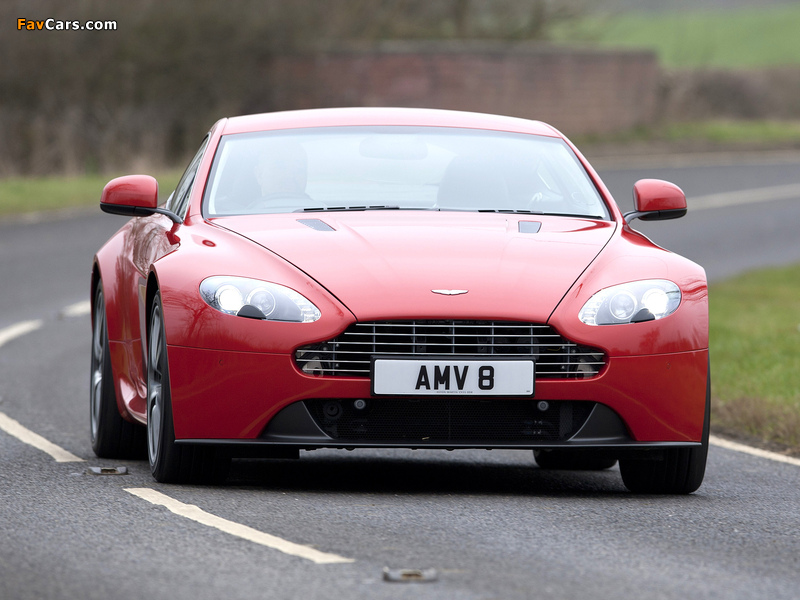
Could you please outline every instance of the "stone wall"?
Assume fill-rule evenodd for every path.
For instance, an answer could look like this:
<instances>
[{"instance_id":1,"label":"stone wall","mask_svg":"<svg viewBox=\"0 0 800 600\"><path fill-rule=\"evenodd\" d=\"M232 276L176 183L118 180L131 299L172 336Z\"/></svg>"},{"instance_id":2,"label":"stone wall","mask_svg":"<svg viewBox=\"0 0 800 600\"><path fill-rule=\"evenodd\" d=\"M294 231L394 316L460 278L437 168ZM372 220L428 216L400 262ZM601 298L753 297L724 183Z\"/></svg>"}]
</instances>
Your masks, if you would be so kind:
<instances>
[{"instance_id":1,"label":"stone wall","mask_svg":"<svg viewBox=\"0 0 800 600\"><path fill-rule=\"evenodd\" d=\"M269 76L273 91L272 104L275 110L335 106L394 106L442 108L495 113L541 120L550 123L569 135L603 134L652 123L656 115L660 74L656 56L648 51L607 51L568 49L537 45L513 45L475 42L467 44L433 43L386 43L374 48L344 48L312 55L279 56L272 61Z\"/></svg>"}]
</instances>

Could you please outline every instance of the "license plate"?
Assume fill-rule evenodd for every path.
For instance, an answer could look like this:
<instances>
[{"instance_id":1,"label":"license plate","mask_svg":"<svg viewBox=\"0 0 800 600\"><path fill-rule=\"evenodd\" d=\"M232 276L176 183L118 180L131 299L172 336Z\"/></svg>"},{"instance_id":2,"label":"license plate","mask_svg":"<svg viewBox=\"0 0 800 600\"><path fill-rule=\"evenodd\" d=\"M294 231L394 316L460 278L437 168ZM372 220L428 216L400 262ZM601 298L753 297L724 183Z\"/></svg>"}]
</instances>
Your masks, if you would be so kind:
<instances>
[{"instance_id":1,"label":"license plate","mask_svg":"<svg viewBox=\"0 0 800 600\"><path fill-rule=\"evenodd\" d=\"M534 362L530 360L514 360L455 359L435 358L420 360L401 358L374 358L372 362L372 394L377 395L459 395L482 396L532 396L534 392Z\"/></svg>"}]
</instances>

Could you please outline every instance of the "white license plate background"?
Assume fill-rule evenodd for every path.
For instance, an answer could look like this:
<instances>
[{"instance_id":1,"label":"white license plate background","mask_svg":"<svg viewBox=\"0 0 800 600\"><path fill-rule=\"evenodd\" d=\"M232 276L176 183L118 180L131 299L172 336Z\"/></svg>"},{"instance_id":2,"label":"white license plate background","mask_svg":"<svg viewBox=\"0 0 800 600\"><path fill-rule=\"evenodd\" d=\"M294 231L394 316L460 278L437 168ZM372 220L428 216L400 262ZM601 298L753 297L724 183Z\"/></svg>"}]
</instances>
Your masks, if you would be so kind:
<instances>
[{"instance_id":1,"label":"white license plate background","mask_svg":"<svg viewBox=\"0 0 800 600\"><path fill-rule=\"evenodd\" d=\"M372 376L372 390L374 395L460 395L483 396L532 396L534 391L534 362L530 360L468 360L432 359L420 360L398 359L375 359L373 363Z\"/></svg>"}]
</instances>

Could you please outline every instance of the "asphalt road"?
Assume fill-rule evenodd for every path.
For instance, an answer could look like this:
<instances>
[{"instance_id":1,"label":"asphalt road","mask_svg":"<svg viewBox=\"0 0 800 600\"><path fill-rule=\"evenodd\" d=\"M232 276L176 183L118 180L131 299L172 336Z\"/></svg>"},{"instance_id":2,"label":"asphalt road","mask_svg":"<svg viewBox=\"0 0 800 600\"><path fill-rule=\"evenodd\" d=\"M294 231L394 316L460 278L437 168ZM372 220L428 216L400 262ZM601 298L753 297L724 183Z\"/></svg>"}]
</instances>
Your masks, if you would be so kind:
<instances>
[{"instance_id":1,"label":"asphalt road","mask_svg":"<svg viewBox=\"0 0 800 600\"><path fill-rule=\"evenodd\" d=\"M65 308L88 299L91 255L124 220L98 213L80 218L0 223L0 335L19 322L33 323L31 332L0 343L0 412L84 462L56 462L50 455L0 430L0 598L206 599L229 598L375 599L382 598L578 599L797 598L800 581L800 467L712 446L706 479L699 491L687 497L637 496L624 491L617 468L601 473L545 472L536 468L528 452L317 451L303 454L300 461L240 461L224 487L167 486L153 482L146 463L94 459L88 439L89 316L64 314ZM773 164L700 165L601 171L614 195L629 208L630 187L641 176L672 179L689 195L690 215L678 221L640 225L652 239L705 265L712 280L761 265L800 261L800 190L793 197L787 187L800 183L797 162L777 161ZM157 506L128 490L157 490L177 502L197 507L229 529L231 522L348 560L323 565L228 533ZM424 583L391 583L383 581L383 568L436 569L437 581ZM736 204L740 190L754 190L752 198L767 198L779 187L786 199ZM127 475L94 475L89 467L128 467ZM180 507L185 516L200 513Z\"/></svg>"}]
</instances>

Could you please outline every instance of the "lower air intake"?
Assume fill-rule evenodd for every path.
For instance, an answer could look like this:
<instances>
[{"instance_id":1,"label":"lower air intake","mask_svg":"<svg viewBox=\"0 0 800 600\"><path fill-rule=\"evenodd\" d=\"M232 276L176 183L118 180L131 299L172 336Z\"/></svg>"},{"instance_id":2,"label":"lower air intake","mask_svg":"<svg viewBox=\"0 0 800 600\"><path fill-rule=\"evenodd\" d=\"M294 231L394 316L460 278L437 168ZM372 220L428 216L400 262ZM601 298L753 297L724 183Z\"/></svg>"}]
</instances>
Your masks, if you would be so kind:
<instances>
[{"instance_id":1,"label":"lower air intake","mask_svg":"<svg viewBox=\"0 0 800 600\"><path fill-rule=\"evenodd\" d=\"M421 400L402 398L381 400L342 400L322 399L306 400L305 404L316 423L330 437L343 443L373 441L382 443L459 444L501 443L509 445L567 441L583 426L595 404L591 402L569 401L553 401L545 403L546 409L542 411L540 402L513 400L481 400L450 398Z\"/></svg>"}]
</instances>

